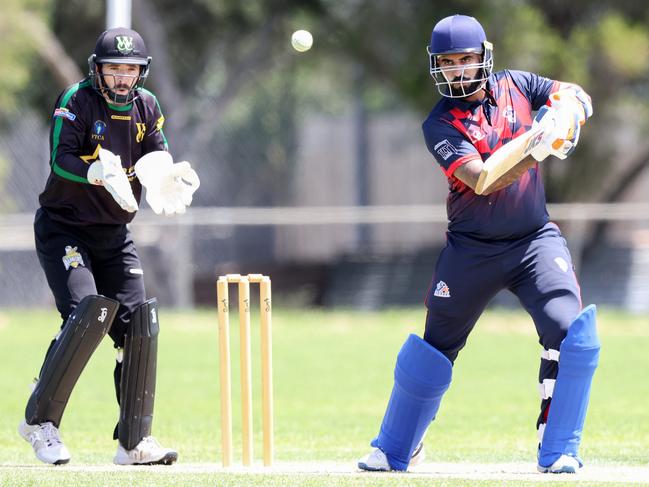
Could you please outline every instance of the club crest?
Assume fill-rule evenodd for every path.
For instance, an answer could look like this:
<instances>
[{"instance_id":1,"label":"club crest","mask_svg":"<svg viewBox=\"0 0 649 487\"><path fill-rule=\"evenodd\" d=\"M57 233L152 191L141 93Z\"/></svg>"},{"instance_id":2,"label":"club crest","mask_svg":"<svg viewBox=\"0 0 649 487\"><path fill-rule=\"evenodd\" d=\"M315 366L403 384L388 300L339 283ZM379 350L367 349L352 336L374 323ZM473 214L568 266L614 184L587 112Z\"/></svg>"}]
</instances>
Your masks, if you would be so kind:
<instances>
[{"instance_id":1,"label":"club crest","mask_svg":"<svg viewBox=\"0 0 649 487\"><path fill-rule=\"evenodd\" d=\"M439 297L445 298L449 298L451 297L450 290L447 284L443 281L439 281L436 286L436 288L434 292L434 296Z\"/></svg>"},{"instance_id":2,"label":"club crest","mask_svg":"<svg viewBox=\"0 0 649 487\"><path fill-rule=\"evenodd\" d=\"M127 55L131 54L133 50L133 37L129 36L115 36L116 47L120 54Z\"/></svg>"},{"instance_id":3,"label":"club crest","mask_svg":"<svg viewBox=\"0 0 649 487\"><path fill-rule=\"evenodd\" d=\"M70 270L70 267L75 268L79 266L85 266L84 264L82 255L77 251L77 247L67 246L65 248L65 254L62 259L66 270Z\"/></svg>"}]
</instances>

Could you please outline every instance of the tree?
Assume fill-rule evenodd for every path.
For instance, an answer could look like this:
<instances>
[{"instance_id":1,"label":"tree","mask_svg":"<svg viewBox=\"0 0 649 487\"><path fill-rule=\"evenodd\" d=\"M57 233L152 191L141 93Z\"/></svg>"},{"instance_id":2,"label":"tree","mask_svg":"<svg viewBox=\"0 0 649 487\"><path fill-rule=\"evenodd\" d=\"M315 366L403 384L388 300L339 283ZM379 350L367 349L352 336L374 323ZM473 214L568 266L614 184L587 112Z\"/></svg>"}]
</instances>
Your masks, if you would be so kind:
<instances>
[{"instance_id":1,"label":"tree","mask_svg":"<svg viewBox=\"0 0 649 487\"><path fill-rule=\"evenodd\" d=\"M407 0L397 3L387 0L363 0L344 2L329 0L284 0L241 2L230 0L191 0L181 3L170 0L139 0L134 3L134 23L148 41L155 60L149 85L159 93L168 115L171 143L181 154L221 152L225 141L218 136L224 125L255 130L253 106L260 107L257 97L265 98L267 106L280 111L287 92L282 86L295 86L296 104L285 107L295 111L298 102L331 110L346 108L353 90L355 66L362 66L365 78L364 99L370 111L391 110L406 105L424 115L435 101L436 93L428 74L425 47L435 20L459 11L479 17L495 47L496 68L508 67L535 71L552 78L580 83L593 96L595 115L582 135L579 149L568 164L557 161L544 164L549 201L620 199L636 180L625 173L642 174L649 164L649 149L631 142L638 150L622 154L612 140L622 131L629 140L642 140L649 116L646 110L649 37L645 21L649 8L641 2L619 1L592 2L576 0L569 5L557 0L501 0L494 2ZM102 23L102 1L71 0L56 5L52 12L52 28L78 67L83 66ZM315 32L316 46L297 65L287 42L291 30L304 26ZM30 62L20 62L11 85L18 90ZM257 144L277 128L270 127L248 144ZM326 65L327 84L320 78ZM263 90L264 84L278 88L273 91ZM52 59L64 59L60 52ZM38 98L38 89L30 97ZM241 106L248 99L248 109Z\"/></svg>"}]
</instances>

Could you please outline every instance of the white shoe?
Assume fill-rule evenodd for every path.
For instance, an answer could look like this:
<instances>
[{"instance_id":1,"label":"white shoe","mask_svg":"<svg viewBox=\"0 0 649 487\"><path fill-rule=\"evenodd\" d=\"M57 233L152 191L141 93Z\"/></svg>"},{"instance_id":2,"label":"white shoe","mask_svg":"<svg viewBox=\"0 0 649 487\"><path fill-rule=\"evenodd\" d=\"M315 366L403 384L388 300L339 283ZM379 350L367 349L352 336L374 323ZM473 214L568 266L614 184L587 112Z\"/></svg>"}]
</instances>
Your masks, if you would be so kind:
<instances>
[{"instance_id":1,"label":"white shoe","mask_svg":"<svg viewBox=\"0 0 649 487\"><path fill-rule=\"evenodd\" d=\"M386 456L383 451L376 447L374 450L364 457L358 461L358 468L363 470L370 471L391 471L392 469L388 461Z\"/></svg>"},{"instance_id":2,"label":"white shoe","mask_svg":"<svg viewBox=\"0 0 649 487\"><path fill-rule=\"evenodd\" d=\"M119 442L116 454L113 461L118 465L148 465L159 464L170 465L176 461L178 456L177 452L171 449L165 448L160 445L155 438L151 436L147 436L141 440L139 444L131 450L126 450Z\"/></svg>"},{"instance_id":3,"label":"white shoe","mask_svg":"<svg viewBox=\"0 0 649 487\"><path fill-rule=\"evenodd\" d=\"M18 431L22 438L31 443L37 458L45 463L58 465L68 463L71 457L69 452L60 438L58 430L51 422L47 422L36 425L28 425L24 419L19 425Z\"/></svg>"},{"instance_id":4,"label":"white shoe","mask_svg":"<svg viewBox=\"0 0 649 487\"><path fill-rule=\"evenodd\" d=\"M579 461L574 457L566 455L561 455L559 459L555 461L552 465L548 467L544 467L540 465L537 465L537 470L542 473L553 473L557 474L562 473L569 473L573 474L577 473L581 465Z\"/></svg>"},{"instance_id":5,"label":"white shoe","mask_svg":"<svg viewBox=\"0 0 649 487\"><path fill-rule=\"evenodd\" d=\"M358 468L367 471L393 471L384 452L378 448L375 448L372 452L361 459L358 463ZM409 466L415 466L421 464L425 458L425 452L423 442L420 442L413 453L410 461Z\"/></svg>"}]
</instances>

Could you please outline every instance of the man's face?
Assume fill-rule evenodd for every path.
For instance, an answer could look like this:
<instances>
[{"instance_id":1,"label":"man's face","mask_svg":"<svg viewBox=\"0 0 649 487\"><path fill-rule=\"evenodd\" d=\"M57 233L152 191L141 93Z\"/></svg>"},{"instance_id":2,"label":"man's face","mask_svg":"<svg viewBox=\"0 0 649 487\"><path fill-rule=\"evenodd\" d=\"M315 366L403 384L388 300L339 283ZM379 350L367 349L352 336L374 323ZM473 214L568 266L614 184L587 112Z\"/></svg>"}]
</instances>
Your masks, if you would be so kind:
<instances>
[{"instance_id":1,"label":"man's face","mask_svg":"<svg viewBox=\"0 0 649 487\"><path fill-rule=\"evenodd\" d=\"M442 69L443 74L447 81L450 82L453 89L461 89L461 82L469 82L474 79L480 68L478 64L482 62L482 55L475 53L457 53L455 54L444 54L437 57L438 66Z\"/></svg>"},{"instance_id":2,"label":"man's face","mask_svg":"<svg viewBox=\"0 0 649 487\"><path fill-rule=\"evenodd\" d=\"M140 72L140 66L132 64L102 64L101 73L107 89L111 90L119 95L126 96L137 82Z\"/></svg>"}]
</instances>

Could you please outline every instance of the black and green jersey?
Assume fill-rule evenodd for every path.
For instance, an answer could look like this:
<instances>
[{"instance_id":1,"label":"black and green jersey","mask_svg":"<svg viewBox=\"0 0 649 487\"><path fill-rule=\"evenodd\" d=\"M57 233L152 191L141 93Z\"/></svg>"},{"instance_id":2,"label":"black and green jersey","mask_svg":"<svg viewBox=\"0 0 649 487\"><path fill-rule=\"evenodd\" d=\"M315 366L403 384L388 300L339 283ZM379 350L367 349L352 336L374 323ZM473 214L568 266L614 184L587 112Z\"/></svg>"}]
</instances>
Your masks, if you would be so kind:
<instances>
[{"instance_id":1,"label":"black and green jersey","mask_svg":"<svg viewBox=\"0 0 649 487\"><path fill-rule=\"evenodd\" d=\"M85 79L63 91L58 98L54 109L50 134L50 161L51 171L44 190L39 197L40 204L52 219L73 225L96 224L123 224L133 220L134 214L123 211L104 187L90 184L87 179L88 168L98 157L100 148L107 149L121 158L122 165L129 179L138 204L143 190L134 171L134 165L140 157L149 152L167 149L167 143L162 130L164 119L155 95L143 89L140 96L133 102L125 106L112 105L93 89L89 80Z\"/></svg>"}]
</instances>

